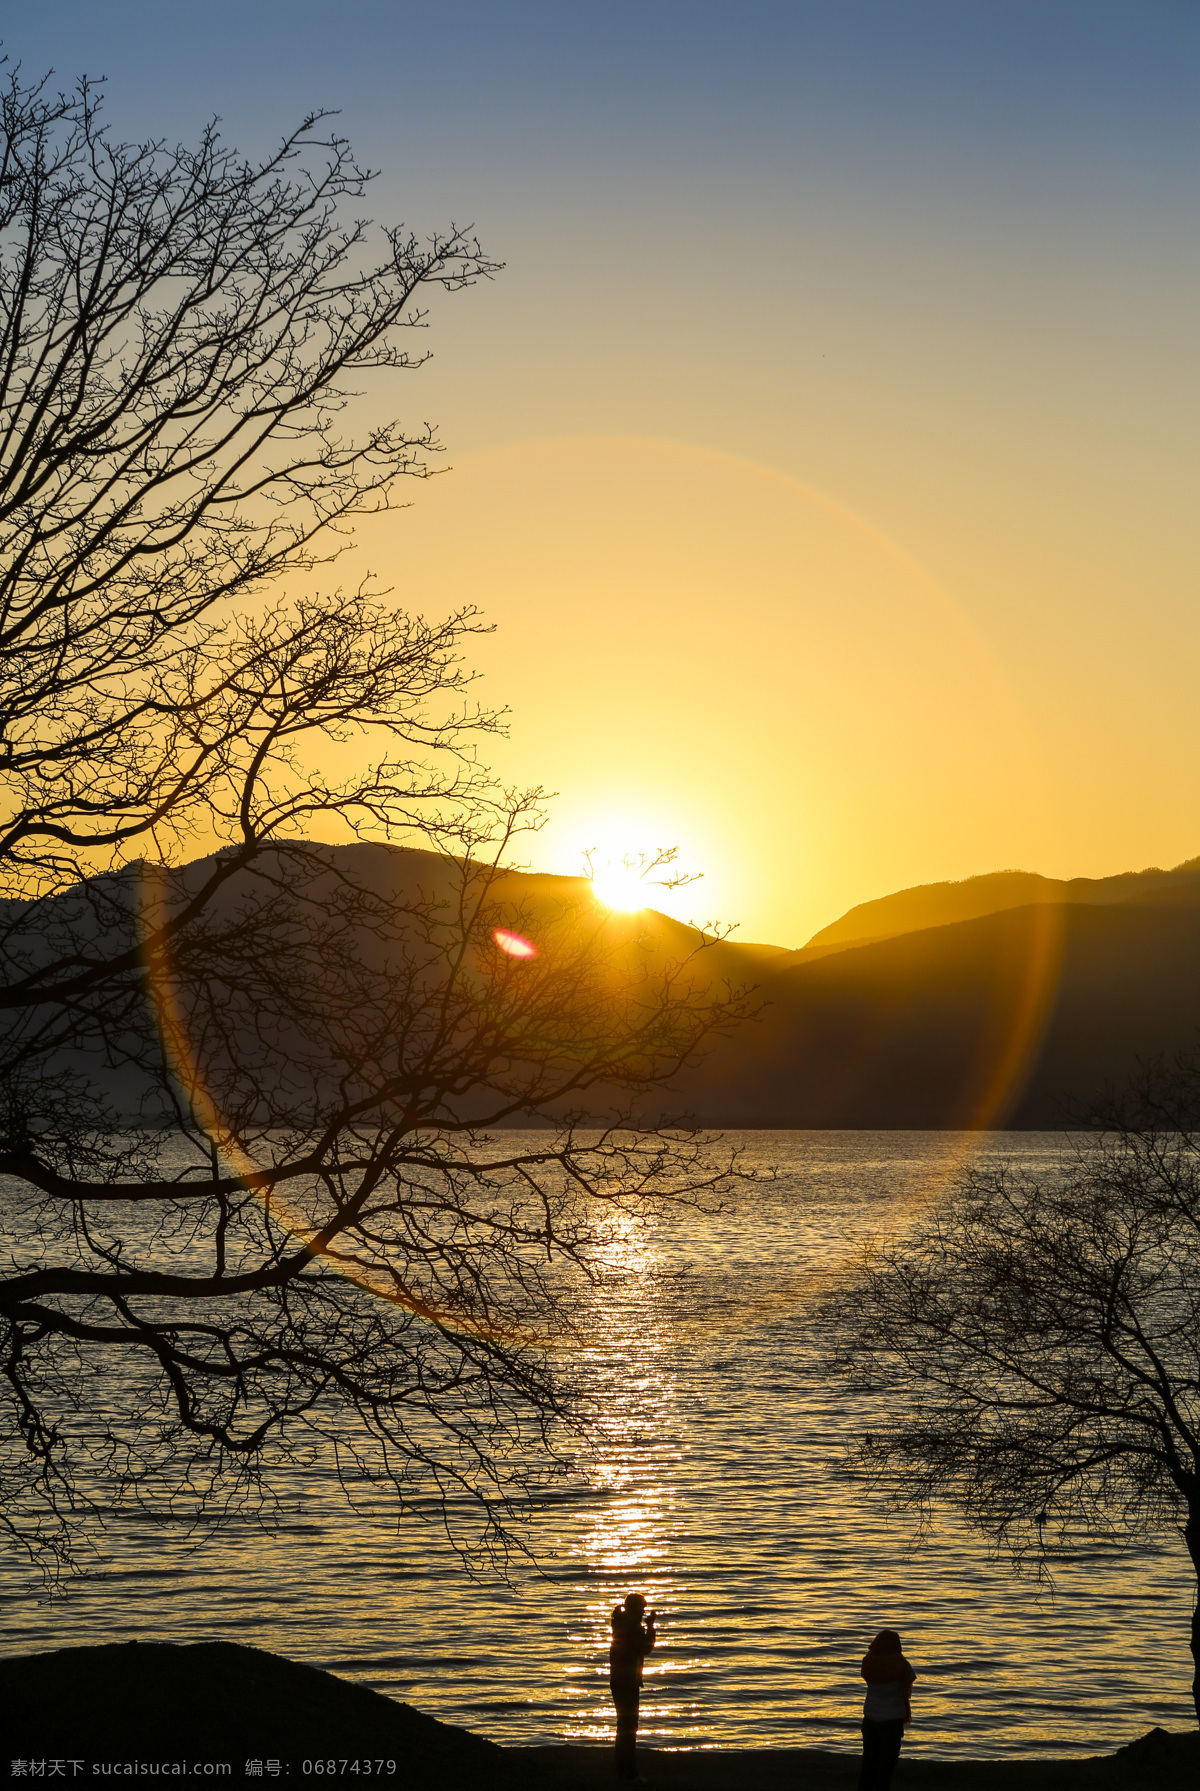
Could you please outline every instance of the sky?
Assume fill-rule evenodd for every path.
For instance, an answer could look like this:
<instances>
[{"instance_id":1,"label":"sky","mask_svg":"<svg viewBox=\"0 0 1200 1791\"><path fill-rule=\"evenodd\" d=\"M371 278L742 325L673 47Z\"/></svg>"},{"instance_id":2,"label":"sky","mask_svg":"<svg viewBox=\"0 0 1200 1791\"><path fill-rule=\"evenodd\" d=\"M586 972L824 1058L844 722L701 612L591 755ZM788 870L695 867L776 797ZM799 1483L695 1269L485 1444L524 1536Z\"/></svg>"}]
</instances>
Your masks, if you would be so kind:
<instances>
[{"instance_id":1,"label":"sky","mask_svg":"<svg viewBox=\"0 0 1200 1791\"><path fill-rule=\"evenodd\" d=\"M493 757L505 781L557 791L545 830L522 848L534 867L577 873L589 847L603 860L673 844L702 881L653 900L689 918L737 923L739 937L796 946L853 904L905 886L1007 868L1096 877L1200 855L1197 368L1200 9L1192 0L871 0L433 5L206 0L205 6L32 0L0 8L5 49L27 72L107 76L107 113L118 135L188 140L216 113L227 140L253 155L315 106L339 109L341 129L375 169L371 216L426 232L470 222L504 272L431 308L428 364L395 394L399 415L439 425L448 476L411 489L412 507L364 529L337 578L372 571L405 605L431 615L474 601L496 628L474 646L484 700L510 708L511 735Z\"/></svg>"}]
</instances>

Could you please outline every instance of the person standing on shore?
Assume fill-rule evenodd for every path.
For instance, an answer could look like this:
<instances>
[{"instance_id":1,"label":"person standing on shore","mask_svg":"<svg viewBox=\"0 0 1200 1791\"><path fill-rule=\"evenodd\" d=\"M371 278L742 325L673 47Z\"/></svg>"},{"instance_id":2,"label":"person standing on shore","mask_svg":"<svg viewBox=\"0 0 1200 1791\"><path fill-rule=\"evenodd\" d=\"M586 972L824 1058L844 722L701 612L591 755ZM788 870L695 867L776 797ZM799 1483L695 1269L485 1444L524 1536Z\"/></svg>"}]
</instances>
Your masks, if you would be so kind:
<instances>
[{"instance_id":1,"label":"person standing on shore","mask_svg":"<svg viewBox=\"0 0 1200 1791\"><path fill-rule=\"evenodd\" d=\"M899 1633L885 1628L876 1635L861 1663L861 1675L867 1685L862 1721L863 1751L858 1791L888 1791L900 1751L905 1725L911 1722L910 1695L917 1674L904 1656Z\"/></svg>"},{"instance_id":2,"label":"person standing on shore","mask_svg":"<svg viewBox=\"0 0 1200 1791\"><path fill-rule=\"evenodd\" d=\"M644 1658L656 1646L655 1611L648 1612L643 1624L646 1601L642 1595L635 1593L627 1596L623 1604L615 1608L612 1615L612 1640L610 1648L610 1682L617 1718L615 1756L617 1777L637 1780L636 1747Z\"/></svg>"}]
</instances>

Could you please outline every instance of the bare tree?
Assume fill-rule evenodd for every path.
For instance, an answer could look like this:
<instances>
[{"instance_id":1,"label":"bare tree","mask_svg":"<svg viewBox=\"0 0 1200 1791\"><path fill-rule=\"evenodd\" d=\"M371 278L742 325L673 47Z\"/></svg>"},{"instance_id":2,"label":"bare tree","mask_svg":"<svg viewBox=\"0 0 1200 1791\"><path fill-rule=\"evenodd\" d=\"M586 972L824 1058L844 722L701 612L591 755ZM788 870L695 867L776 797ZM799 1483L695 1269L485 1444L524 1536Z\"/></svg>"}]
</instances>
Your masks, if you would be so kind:
<instances>
[{"instance_id":1,"label":"bare tree","mask_svg":"<svg viewBox=\"0 0 1200 1791\"><path fill-rule=\"evenodd\" d=\"M1200 1580L1200 1068L1186 1063L1147 1075L1128 1099L1098 1114L1106 1128L1076 1146L1055 1173L1037 1177L1010 1166L974 1169L912 1239L874 1251L857 1286L838 1297L837 1324L850 1330L850 1358L862 1383L881 1393L888 1416L856 1451L859 1462L895 1503L928 1511L937 1501L951 1500L1018 1562L1034 1562L1041 1571L1082 1532L1133 1548L1155 1531L1180 1531ZM1192 1619L1193 1689L1200 1718L1200 1606Z\"/></svg>"},{"instance_id":2,"label":"bare tree","mask_svg":"<svg viewBox=\"0 0 1200 1791\"><path fill-rule=\"evenodd\" d=\"M721 1178L702 1146L656 1119L656 1089L746 1008L737 991L709 988L701 966L662 963L579 900L527 906L501 865L539 797L495 789L474 755L499 718L468 706L460 648L479 622L472 610L430 623L361 592L264 604L272 579L308 568L437 446L431 433L380 420L348 432L364 381L378 404L386 375L417 364L402 343L424 320L422 294L465 287L494 267L456 228L428 242L342 219L369 179L317 115L257 165L238 158L209 129L196 149L114 144L100 126L92 87L59 96L16 75L0 100L0 1015L0 1149L7 1264L0 1285L2 1520L12 1541L52 1570L70 1559L72 1523L87 1505L128 1497L204 1517L261 1494L273 1467L310 1448L332 1448L341 1467L466 1500L495 1528L541 1479L576 1392L547 1349L565 1330L613 1210L650 1199L692 1197ZM375 735L385 743L366 771L338 783L320 770L325 745ZM532 1145L508 1149L488 1129L519 1120L544 1126ZM311 836L331 822L380 844L330 848Z\"/></svg>"}]
</instances>

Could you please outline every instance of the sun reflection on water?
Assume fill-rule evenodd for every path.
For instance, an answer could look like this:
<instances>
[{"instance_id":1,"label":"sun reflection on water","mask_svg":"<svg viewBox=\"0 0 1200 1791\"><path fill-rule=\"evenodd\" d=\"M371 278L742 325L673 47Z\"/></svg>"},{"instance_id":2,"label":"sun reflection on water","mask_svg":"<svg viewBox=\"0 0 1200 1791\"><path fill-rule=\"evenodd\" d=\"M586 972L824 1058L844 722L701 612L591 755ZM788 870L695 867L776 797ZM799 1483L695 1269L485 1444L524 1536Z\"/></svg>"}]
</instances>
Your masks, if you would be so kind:
<instances>
[{"instance_id":1,"label":"sun reflection on water","mask_svg":"<svg viewBox=\"0 0 1200 1791\"><path fill-rule=\"evenodd\" d=\"M672 1556L678 1528L678 1485L687 1465L686 1421L676 1362L678 1341L663 1287L666 1265L653 1225L617 1219L603 1253L601 1277L592 1290L582 1363L588 1388L598 1407L598 1419L586 1467L599 1496L576 1546L588 1579L581 1589L585 1614L579 1649L589 1663L574 1682L579 1705L565 1732L569 1740L612 1740L616 1719L608 1690L608 1651L612 1609L630 1592L639 1590L658 1617L658 1649L646 1659L640 1734L680 1736L681 1708L665 1695L668 1683L683 1663L672 1657L672 1606L681 1590Z\"/></svg>"}]
</instances>

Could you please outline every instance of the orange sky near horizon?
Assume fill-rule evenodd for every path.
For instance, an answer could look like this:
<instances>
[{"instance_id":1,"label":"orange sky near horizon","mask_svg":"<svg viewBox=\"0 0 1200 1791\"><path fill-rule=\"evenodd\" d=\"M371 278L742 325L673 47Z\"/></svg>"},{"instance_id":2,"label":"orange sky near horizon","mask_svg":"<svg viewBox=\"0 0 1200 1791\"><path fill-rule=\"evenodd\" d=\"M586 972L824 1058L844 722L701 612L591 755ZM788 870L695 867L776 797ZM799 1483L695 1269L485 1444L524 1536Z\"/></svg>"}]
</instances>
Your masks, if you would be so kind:
<instances>
[{"instance_id":1,"label":"orange sky near horizon","mask_svg":"<svg viewBox=\"0 0 1200 1791\"><path fill-rule=\"evenodd\" d=\"M469 644L481 699L510 705L511 738L487 745L487 757L505 782L556 790L543 831L519 844L516 857L536 869L578 874L590 849L599 863L672 845L699 882L674 891L650 887L646 903L686 919L737 923L739 937L796 946L854 902L914 882L1055 856L1056 823L1047 778L1029 722L998 660L949 597L896 545L833 500L769 469L690 445L634 438L594 437L519 443L458 459L451 475L415 488L412 508L364 524L336 572L347 588L369 570L404 607L438 613L475 600L496 629Z\"/></svg>"}]
</instances>

